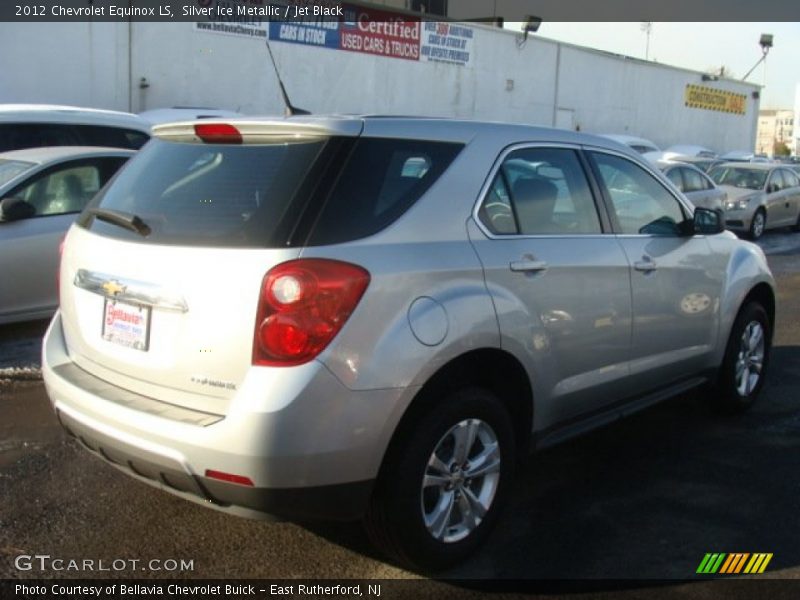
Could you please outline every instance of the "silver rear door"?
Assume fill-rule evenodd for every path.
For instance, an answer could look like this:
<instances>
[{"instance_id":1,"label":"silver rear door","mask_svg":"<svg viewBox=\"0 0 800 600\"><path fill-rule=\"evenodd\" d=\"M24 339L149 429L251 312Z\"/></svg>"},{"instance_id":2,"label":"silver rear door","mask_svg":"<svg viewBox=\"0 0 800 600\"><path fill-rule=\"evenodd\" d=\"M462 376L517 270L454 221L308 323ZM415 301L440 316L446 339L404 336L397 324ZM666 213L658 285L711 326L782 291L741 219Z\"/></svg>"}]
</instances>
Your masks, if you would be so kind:
<instances>
[{"instance_id":1,"label":"silver rear door","mask_svg":"<svg viewBox=\"0 0 800 600\"><path fill-rule=\"evenodd\" d=\"M538 426L546 426L596 410L625 396L631 333L631 304L628 262L615 237L604 232L577 149L566 147L533 147L519 147L506 153L486 189L469 236L483 264L488 288L495 302L503 345L519 356L525 356L533 378Z\"/></svg>"}]
</instances>

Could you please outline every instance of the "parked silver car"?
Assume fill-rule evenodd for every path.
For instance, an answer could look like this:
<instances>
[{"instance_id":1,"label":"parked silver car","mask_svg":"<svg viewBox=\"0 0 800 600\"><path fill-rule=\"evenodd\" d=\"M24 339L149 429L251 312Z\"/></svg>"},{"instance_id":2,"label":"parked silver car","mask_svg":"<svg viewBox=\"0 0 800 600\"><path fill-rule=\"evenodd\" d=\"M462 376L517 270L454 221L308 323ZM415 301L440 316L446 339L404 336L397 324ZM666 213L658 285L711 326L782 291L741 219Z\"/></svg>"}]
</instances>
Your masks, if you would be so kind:
<instances>
[{"instance_id":1,"label":"parked silver car","mask_svg":"<svg viewBox=\"0 0 800 600\"><path fill-rule=\"evenodd\" d=\"M694 166L683 162L659 161L657 165L674 185L696 206L714 210L718 209L722 210L728 194L721 189L703 172Z\"/></svg>"},{"instance_id":2,"label":"parked silver car","mask_svg":"<svg viewBox=\"0 0 800 600\"><path fill-rule=\"evenodd\" d=\"M49 317L55 312L58 302L56 279L59 261L59 244L74 219L92 197L135 152L128 149L60 146L51 148L37 148L0 153L0 271L4 283L0 287L0 324Z\"/></svg>"},{"instance_id":3,"label":"parked silver car","mask_svg":"<svg viewBox=\"0 0 800 600\"><path fill-rule=\"evenodd\" d=\"M485 540L511 490L514 470L529 450L553 444L705 383L709 398L720 410L741 411L753 404L764 383L776 313L774 283L761 249L724 231L720 213L691 206L658 171L633 151L600 137L534 127L414 118L307 117L170 124L155 128L155 137L87 208L65 238L61 268L61 306L44 339L43 376L59 421L90 450L139 480L231 514L364 519L371 537L390 555L411 564L440 569L462 559Z\"/></svg>"},{"instance_id":4,"label":"parked silver car","mask_svg":"<svg viewBox=\"0 0 800 600\"><path fill-rule=\"evenodd\" d=\"M800 178L791 168L772 163L726 163L715 167L710 171L709 175L719 187L727 192L728 198L725 204L725 219L728 229L748 234L751 239L758 239L765 230L780 227L791 227L796 231L800 231Z\"/></svg>"}]
</instances>

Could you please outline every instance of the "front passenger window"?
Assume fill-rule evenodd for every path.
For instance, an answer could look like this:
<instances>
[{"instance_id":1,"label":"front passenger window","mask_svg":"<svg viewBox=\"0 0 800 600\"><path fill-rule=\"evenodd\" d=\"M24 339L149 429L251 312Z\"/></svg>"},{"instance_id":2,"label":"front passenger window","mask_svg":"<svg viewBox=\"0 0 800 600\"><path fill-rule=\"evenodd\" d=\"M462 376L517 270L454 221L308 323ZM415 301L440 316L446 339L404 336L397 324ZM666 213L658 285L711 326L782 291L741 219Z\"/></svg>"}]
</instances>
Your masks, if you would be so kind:
<instances>
[{"instance_id":1,"label":"front passenger window","mask_svg":"<svg viewBox=\"0 0 800 600\"><path fill-rule=\"evenodd\" d=\"M599 153L591 153L612 206L619 230L624 234L663 235L681 235L680 225L686 218L679 202L658 180L642 168L628 160L614 155Z\"/></svg>"},{"instance_id":2,"label":"front passenger window","mask_svg":"<svg viewBox=\"0 0 800 600\"><path fill-rule=\"evenodd\" d=\"M564 235L597 234L602 232L596 206L583 169L575 151L569 149L525 148L510 153L503 162L479 210L479 219L493 234L550 235Z\"/></svg>"}]
</instances>

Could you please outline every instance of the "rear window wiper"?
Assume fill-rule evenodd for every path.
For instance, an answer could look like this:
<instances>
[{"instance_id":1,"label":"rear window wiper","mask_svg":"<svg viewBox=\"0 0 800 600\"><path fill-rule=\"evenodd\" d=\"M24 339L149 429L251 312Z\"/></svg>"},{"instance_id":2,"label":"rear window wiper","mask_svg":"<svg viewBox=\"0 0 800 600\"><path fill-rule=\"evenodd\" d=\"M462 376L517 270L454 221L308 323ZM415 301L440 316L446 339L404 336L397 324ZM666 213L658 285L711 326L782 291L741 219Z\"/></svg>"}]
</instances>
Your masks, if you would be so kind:
<instances>
[{"instance_id":1,"label":"rear window wiper","mask_svg":"<svg viewBox=\"0 0 800 600\"><path fill-rule=\"evenodd\" d=\"M88 214L99 220L127 229L145 237L151 233L151 229L139 216L117 210L100 208L92 208L87 211Z\"/></svg>"}]
</instances>

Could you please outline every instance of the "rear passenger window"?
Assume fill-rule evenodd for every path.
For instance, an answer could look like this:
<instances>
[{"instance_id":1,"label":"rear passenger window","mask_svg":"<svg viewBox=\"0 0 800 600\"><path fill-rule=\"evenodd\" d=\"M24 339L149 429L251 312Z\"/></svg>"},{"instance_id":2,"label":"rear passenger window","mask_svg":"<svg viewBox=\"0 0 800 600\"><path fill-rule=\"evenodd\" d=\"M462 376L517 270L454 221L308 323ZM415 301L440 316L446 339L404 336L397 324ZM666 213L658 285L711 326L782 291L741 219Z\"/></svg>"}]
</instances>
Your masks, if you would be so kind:
<instances>
[{"instance_id":1,"label":"rear passenger window","mask_svg":"<svg viewBox=\"0 0 800 600\"><path fill-rule=\"evenodd\" d=\"M593 198L581 164L574 151L567 149L527 148L514 151L507 156L495 177L479 211L479 219L493 234L552 235L595 234L602 231Z\"/></svg>"},{"instance_id":2,"label":"rear passenger window","mask_svg":"<svg viewBox=\"0 0 800 600\"><path fill-rule=\"evenodd\" d=\"M615 155L600 153L592 153L602 183L610 200L619 229L623 234L680 235L680 224L686 219L679 201L654 177L633 162Z\"/></svg>"},{"instance_id":3,"label":"rear passenger window","mask_svg":"<svg viewBox=\"0 0 800 600\"><path fill-rule=\"evenodd\" d=\"M321 213L311 233L308 245L326 245L359 239L379 232L400 217L425 193L450 165L463 146L458 144L412 140L364 138L357 141L333 188L323 191Z\"/></svg>"}]
</instances>

